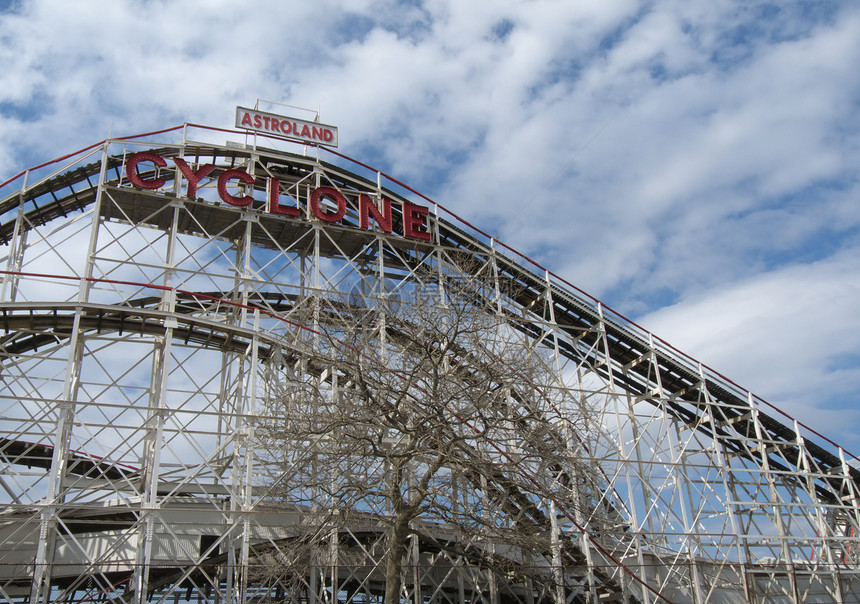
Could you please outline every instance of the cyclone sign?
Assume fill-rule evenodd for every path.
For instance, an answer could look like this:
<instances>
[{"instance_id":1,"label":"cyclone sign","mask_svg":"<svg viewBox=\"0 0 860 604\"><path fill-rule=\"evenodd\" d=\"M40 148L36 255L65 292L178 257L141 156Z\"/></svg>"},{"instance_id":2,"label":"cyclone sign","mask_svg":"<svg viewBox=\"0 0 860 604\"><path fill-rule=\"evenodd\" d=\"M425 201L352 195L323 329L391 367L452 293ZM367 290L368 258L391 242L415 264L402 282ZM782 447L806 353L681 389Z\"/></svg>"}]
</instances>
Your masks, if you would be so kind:
<instances>
[{"instance_id":1,"label":"cyclone sign","mask_svg":"<svg viewBox=\"0 0 860 604\"><path fill-rule=\"evenodd\" d=\"M310 143L338 147L337 132L337 127L264 112L237 106L235 127L257 132L282 136Z\"/></svg>"},{"instance_id":2,"label":"cyclone sign","mask_svg":"<svg viewBox=\"0 0 860 604\"><path fill-rule=\"evenodd\" d=\"M369 229L373 220L384 233L394 233L395 222L399 222L400 234L407 238L428 241L432 240L429 221L430 208L402 200L400 210L401 220L394 221L391 200L381 197L379 206L368 194L359 193L357 209L361 228ZM308 211L314 218L327 223L338 223L346 215L349 204L345 196L335 187L319 186L310 192L306 201ZM150 175L145 177L139 171L139 164L150 163L159 168L165 168L168 164L166 159L151 151L142 151L130 155L126 161L126 177L133 186L146 190L155 190L165 186L165 178ZM240 167L222 171L217 177L217 191L222 202L235 207L248 207L255 201L251 195L236 196L230 193L229 188L238 182L254 187L256 178ZM280 180L275 176L268 176L266 186L267 192L266 211L271 214L295 218L301 217L303 213L298 201L280 193ZM173 156L172 160L186 181L186 197L196 198L199 184L217 170L217 165L210 163L192 167L182 158Z\"/></svg>"}]
</instances>

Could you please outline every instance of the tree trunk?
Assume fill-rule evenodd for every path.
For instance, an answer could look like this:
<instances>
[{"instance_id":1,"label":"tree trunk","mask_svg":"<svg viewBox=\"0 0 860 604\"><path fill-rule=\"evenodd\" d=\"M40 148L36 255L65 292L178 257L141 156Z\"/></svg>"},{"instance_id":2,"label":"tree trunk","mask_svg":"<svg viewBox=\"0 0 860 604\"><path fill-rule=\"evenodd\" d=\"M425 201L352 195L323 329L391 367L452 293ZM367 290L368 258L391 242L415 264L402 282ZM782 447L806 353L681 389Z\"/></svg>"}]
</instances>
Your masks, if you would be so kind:
<instances>
[{"instance_id":1,"label":"tree trunk","mask_svg":"<svg viewBox=\"0 0 860 604\"><path fill-rule=\"evenodd\" d=\"M399 604L401 595L401 569L402 561L406 553L409 533L409 519L399 515L395 519L388 542L388 551L385 564L385 593L384 604Z\"/></svg>"}]
</instances>

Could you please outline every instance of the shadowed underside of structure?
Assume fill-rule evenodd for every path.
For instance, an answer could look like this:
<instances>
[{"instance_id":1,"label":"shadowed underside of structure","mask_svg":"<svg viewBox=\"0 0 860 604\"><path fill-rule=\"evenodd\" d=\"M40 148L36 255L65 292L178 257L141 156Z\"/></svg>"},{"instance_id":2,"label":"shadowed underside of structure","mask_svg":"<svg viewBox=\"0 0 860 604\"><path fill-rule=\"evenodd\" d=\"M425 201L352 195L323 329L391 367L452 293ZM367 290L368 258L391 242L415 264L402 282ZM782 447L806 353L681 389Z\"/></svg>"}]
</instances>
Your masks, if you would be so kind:
<instances>
[{"instance_id":1,"label":"shadowed underside of structure","mask_svg":"<svg viewBox=\"0 0 860 604\"><path fill-rule=\"evenodd\" d=\"M322 158L251 145L190 142L184 129L108 141L20 175L0 187L0 234L3 282L0 297L0 602L249 602L364 602L396 599L413 602L860 602L857 558L859 477L853 456L404 186L342 156ZM194 135L211 138L213 132L196 126Z\"/></svg>"}]
</instances>

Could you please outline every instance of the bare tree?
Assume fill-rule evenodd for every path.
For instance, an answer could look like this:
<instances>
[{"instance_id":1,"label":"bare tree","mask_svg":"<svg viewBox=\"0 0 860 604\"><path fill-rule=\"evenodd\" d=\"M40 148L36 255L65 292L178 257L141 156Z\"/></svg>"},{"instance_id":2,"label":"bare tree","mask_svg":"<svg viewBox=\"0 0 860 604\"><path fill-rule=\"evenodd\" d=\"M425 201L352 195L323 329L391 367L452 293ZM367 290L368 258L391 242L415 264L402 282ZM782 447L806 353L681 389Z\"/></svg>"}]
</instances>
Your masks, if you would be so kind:
<instances>
[{"instance_id":1,"label":"bare tree","mask_svg":"<svg viewBox=\"0 0 860 604\"><path fill-rule=\"evenodd\" d=\"M544 506L549 500L568 509L580 504L573 483L593 480L570 440L570 430L576 430L582 408L561 383L549 355L499 309L485 307L485 298L466 288L447 286L442 295L438 286L418 288L408 294L376 300L372 309L358 296L346 302L319 302L316 331L306 354L293 359L279 402L259 432L281 472L275 492L283 502L303 503L327 509L326 523L373 519L386 527L382 563L386 603L400 602L403 583L402 565L413 539L428 525L455 529L461 541L488 566L501 565L509 576L529 566L521 559L494 555L497 542L551 559L550 525Z\"/></svg>"}]
</instances>

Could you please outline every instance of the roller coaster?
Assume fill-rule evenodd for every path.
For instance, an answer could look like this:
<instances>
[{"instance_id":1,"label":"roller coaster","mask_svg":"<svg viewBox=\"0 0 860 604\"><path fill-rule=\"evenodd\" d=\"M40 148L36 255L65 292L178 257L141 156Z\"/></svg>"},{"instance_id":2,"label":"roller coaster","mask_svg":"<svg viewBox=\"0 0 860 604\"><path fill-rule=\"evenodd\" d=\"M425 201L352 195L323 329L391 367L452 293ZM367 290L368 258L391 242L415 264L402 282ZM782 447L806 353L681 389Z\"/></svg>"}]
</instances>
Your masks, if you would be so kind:
<instances>
[{"instance_id":1,"label":"roller coaster","mask_svg":"<svg viewBox=\"0 0 860 604\"><path fill-rule=\"evenodd\" d=\"M406 185L332 149L187 123L159 132L109 139L23 172L0 185L0 329L0 602L79 602L384 602L389 561L396 557L399 601L417 603L716 602L860 602L860 463L852 454ZM402 376L417 333L433 337L414 317L468 307L470 321L482 325L479 339L432 343L443 377L495 394L475 421L446 408L431 443L448 451L433 475L433 505L408 518L402 555L391 555L399 510L393 498L367 494L391 477L391 459L376 448L345 450L335 438L310 438L316 421L332 416L335 403L357 393L376 399L392 375L415 406L427 388ZM392 450L410 441L410 432L369 414L340 430L377 435ZM424 488L419 478L432 462L431 447L404 463L404 498ZM522 367L541 367L542 390L508 371L511 360L491 355L514 345Z\"/></svg>"}]
</instances>

